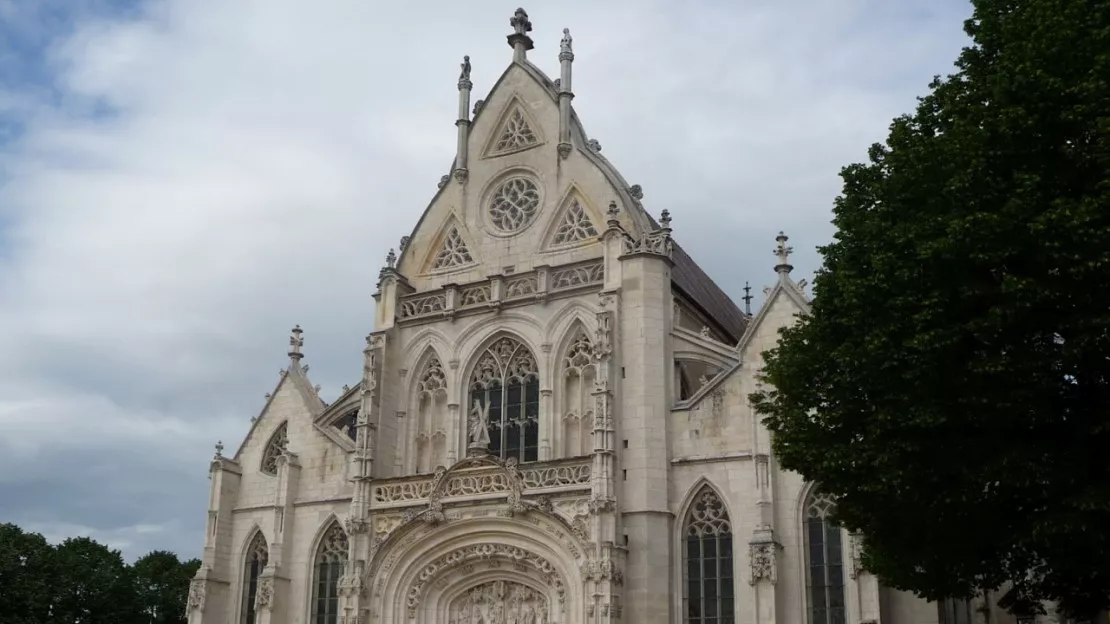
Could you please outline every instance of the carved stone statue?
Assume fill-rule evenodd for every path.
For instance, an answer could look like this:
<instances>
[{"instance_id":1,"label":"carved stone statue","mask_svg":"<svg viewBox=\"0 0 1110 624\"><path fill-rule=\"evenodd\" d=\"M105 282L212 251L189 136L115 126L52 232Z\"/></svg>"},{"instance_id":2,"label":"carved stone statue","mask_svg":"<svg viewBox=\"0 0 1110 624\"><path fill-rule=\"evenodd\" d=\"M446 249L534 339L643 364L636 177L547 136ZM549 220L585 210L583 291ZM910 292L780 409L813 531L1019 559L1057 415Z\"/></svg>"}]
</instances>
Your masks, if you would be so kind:
<instances>
[{"instance_id":1,"label":"carved stone statue","mask_svg":"<svg viewBox=\"0 0 1110 624\"><path fill-rule=\"evenodd\" d=\"M563 28L563 36L560 45L560 54L572 54L572 36L571 36L568 28Z\"/></svg>"},{"instance_id":2,"label":"carved stone statue","mask_svg":"<svg viewBox=\"0 0 1110 624\"><path fill-rule=\"evenodd\" d=\"M461 81L470 79L471 67L470 59L468 55L466 55L462 64L459 79Z\"/></svg>"},{"instance_id":3,"label":"carved stone statue","mask_svg":"<svg viewBox=\"0 0 1110 624\"><path fill-rule=\"evenodd\" d=\"M489 445L490 441L488 428L489 424L489 404L483 405L480 399L475 399L468 420L469 447L472 449L484 449Z\"/></svg>"}]
</instances>

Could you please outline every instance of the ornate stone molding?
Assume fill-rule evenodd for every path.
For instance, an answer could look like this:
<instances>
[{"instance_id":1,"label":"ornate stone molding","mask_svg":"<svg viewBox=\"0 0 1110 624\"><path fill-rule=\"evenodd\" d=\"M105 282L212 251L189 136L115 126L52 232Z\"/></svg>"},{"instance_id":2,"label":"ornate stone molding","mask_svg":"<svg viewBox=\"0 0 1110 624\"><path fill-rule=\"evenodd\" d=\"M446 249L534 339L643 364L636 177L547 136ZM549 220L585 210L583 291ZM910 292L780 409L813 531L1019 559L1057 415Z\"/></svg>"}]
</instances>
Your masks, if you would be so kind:
<instances>
[{"instance_id":1,"label":"ornate stone molding","mask_svg":"<svg viewBox=\"0 0 1110 624\"><path fill-rule=\"evenodd\" d=\"M191 612L195 610L203 610L205 605L206 595L206 582L202 579L193 579L190 583L187 601L186 611Z\"/></svg>"},{"instance_id":2,"label":"ornate stone molding","mask_svg":"<svg viewBox=\"0 0 1110 624\"><path fill-rule=\"evenodd\" d=\"M265 576L259 579L256 591L255 602L255 611L268 610L272 607L274 589L274 578Z\"/></svg>"},{"instance_id":3,"label":"ornate stone molding","mask_svg":"<svg viewBox=\"0 0 1110 624\"><path fill-rule=\"evenodd\" d=\"M773 541L759 541L750 543L750 556L751 576L749 583L754 585L761 581L769 581L773 586L777 581L777 552L779 545Z\"/></svg>"}]
</instances>

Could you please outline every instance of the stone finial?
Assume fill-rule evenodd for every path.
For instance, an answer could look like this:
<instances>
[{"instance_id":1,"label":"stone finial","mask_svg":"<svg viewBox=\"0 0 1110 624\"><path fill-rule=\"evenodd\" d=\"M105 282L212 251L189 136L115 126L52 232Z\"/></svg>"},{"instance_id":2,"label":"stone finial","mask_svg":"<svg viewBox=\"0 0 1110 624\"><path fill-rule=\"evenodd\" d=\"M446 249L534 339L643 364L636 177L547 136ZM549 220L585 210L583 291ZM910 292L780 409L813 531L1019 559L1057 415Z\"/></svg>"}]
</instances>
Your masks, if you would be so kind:
<instances>
[{"instance_id":1,"label":"stone finial","mask_svg":"<svg viewBox=\"0 0 1110 624\"><path fill-rule=\"evenodd\" d=\"M670 214L668 210L664 209L661 213L660 219L660 223L663 229L670 229L671 219Z\"/></svg>"},{"instance_id":2,"label":"stone finial","mask_svg":"<svg viewBox=\"0 0 1110 624\"><path fill-rule=\"evenodd\" d=\"M751 308L750 304L753 298L750 293L751 289L750 285L747 280L743 289L746 295L742 299L745 304L745 313L749 316L751 316Z\"/></svg>"},{"instance_id":3,"label":"stone finial","mask_svg":"<svg viewBox=\"0 0 1110 624\"><path fill-rule=\"evenodd\" d=\"M638 184L635 184L629 187L629 193L632 198L638 201L643 199L643 191L642 186Z\"/></svg>"},{"instance_id":4,"label":"stone finial","mask_svg":"<svg viewBox=\"0 0 1110 624\"><path fill-rule=\"evenodd\" d=\"M563 36L560 43L560 50L559 59L560 61L567 60L573 60L574 56L572 48L572 42L573 40L568 28L563 28Z\"/></svg>"},{"instance_id":5,"label":"stone finial","mask_svg":"<svg viewBox=\"0 0 1110 624\"><path fill-rule=\"evenodd\" d=\"M602 151L602 147L598 140L594 139L589 139L587 143L588 147L594 151L599 153Z\"/></svg>"},{"instance_id":6,"label":"stone finial","mask_svg":"<svg viewBox=\"0 0 1110 624\"><path fill-rule=\"evenodd\" d=\"M518 8L510 20L510 24L515 31L507 37L508 43L514 50L514 60L523 61L527 50L531 50L534 46L532 39L526 34L532 30L532 25L528 18L526 11L522 8Z\"/></svg>"},{"instance_id":7,"label":"stone finial","mask_svg":"<svg viewBox=\"0 0 1110 624\"><path fill-rule=\"evenodd\" d=\"M784 274L788 274L794 268L789 263L789 255L793 252L793 248L785 244L789 238L781 230L776 238L777 244L774 252L777 257L779 262L775 267L775 271Z\"/></svg>"},{"instance_id":8,"label":"stone finial","mask_svg":"<svg viewBox=\"0 0 1110 624\"><path fill-rule=\"evenodd\" d=\"M348 384L344 384L342 387L342 392L345 393L349 392L350 391L350 387Z\"/></svg>"},{"instance_id":9,"label":"stone finial","mask_svg":"<svg viewBox=\"0 0 1110 624\"><path fill-rule=\"evenodd\" d=\"M215 453L214 458L221 458L224 447L222 441L218 441L215 445Z\"/></svg>"},{"instance_id":10,"label":"stone finial","mask_svg":"<svg viewBox=\"0 0 1110 624\"><path fill-rule=\"evenodd\" d=\"M307 364L305 364L301 366L301 373L307 375L311 367Z\"/></svg>"},{"instance_id":11,"label":"stone finial","mask_svg":"<svg viewBox=\"0 0 1110 624\"><path fill-rule=\"evenodd\" d=\"M394 249L390 248L386 256L386 267L390 269L394 268L396 263L396 254Z\"/></svg>"},{"instance_id":12,"label":"stone finial","mask_svg":"<svg viewBox=\"0 0 1110 624\"><path fill-rule=\"evenodd\" d=\"M522 8L518 8L514 13L514 15L510 20L510 24L514 29L514 35L525 35L532 30L532 25L529 19L526 11Z\"/></svg>"},{"instance_id":13,"label":"stone finial","mask_svg":"<svg viewBox=\"0 0 1110 624\"><path fill-rule=\"evenodd\" d=\"M411 240L411 236L402 236L399 241L398 252L403 253L407 248Z\"/></svg>"},{"instance_id":14,"label":"stone finial","mask_svg":"<svg viewBox=\"0 0 1110 624\"><path fill-rule=\"evenodd\" d=\"M476 117L485 104L484 99L479 99L473 104L472 115Z\"/></svg>"},{"instance_id":15,"label":"stone finial","mask_svg":"<svg viewBox=\"0 0 1110 624\"><path fill-rule=\"evenodd\" d=\"M299 325L296 325L291 331L292 334L289 341L290 349L288 356L294 361L300 360L304 356L300 349L303 347L304 343L302 336L303 332Z\"/></svg>"},{"instance_id":16,"label":"stone finial","mask_svg":"<svg viewBox=\"0 0 1110 624\"><path fill-rule=\"evenodd\" d=\"M442 175L438 183L438 188L443 188L448 183L450 179L450 175L446 175Z\"/></svg>"}]
</instances>

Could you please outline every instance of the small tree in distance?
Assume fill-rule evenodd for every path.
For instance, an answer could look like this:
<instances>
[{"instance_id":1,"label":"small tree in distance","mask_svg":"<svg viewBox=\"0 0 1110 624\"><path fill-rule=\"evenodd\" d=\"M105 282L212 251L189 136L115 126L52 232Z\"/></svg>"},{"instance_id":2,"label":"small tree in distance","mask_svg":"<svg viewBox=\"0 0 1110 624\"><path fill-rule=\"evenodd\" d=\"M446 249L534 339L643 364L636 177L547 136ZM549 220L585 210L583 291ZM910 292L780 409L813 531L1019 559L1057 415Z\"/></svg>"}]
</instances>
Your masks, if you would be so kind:
<instances>
[{"instance_id":1,"label":"small tree in distance","mask_svg":"<svg viewBox=\"0 0 1110 624\"><path fill-rule=\"evenodd\" d=\"M974 15L964 26L973 43L960 54L955 75L935 80L914 114L895 119L885 145L872 146L868 162L843 169L844 191L835 204L836 241L820 249L824 262L815 279L812 314L784 332L779 346L766 354L765 377L772 389L752 394L753 404L774 436L774 451L784 467L799 472L838 500L836 519L866 536L864 564L888 585L934 600L1007 587L1002 605L1016 612L1040 611L1041 601L1056 600L1065 613L1086 617L1110 606L1110 277L1110 0L974 0Z\"/></svg>"}]
</instances>

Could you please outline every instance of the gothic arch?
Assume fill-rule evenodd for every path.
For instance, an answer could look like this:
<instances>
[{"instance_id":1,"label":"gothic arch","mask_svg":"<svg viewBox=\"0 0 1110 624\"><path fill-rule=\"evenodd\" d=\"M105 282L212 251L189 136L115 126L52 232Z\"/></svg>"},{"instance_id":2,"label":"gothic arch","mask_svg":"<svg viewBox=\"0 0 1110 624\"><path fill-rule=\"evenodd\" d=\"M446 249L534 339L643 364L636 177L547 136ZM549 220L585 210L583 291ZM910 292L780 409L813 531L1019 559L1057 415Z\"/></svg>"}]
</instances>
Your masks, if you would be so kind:
<instances>
[{"instance_id":1,"label":"gothic arch","mask_svg":"<svg viewBox=\"0 0 1110 624\"><path fill-rule=\"evenodd\" d=\"M554 603L557 619L550 619L551 624L574 621L584 609L579 563L565 544L519 517L476 517L459 519L434 527L419 522L411 523L409 531L396 531L405 535L392 536L372 558L370 572L375 581L370 590L375 601L382 600L382 622L410 621L416 624L430 624L435 609L446 609L453 601L473 587L495 580L516 581L543 593Z\"/></svg>"},{"instance_id":2,"label":"gothic arch","mask_svg":"<svg viewBox=\"0 0 1110 624\"><path fill-rule=\"evenodd\" d=\"M257 586L257 580L269 560L269 542L259 525L255 521L247 532L246 538L240 547L236 568L238 573L236 583L239 591L233 594L237 597L235 611L235 622L243 622L249 619L247 615L253 612L254 590ZM264 554L260 559L256 553L260 546ZM259 559L260 565L252 569L252 563Z\"/></svg>"},{"instance_id":3,"label":"gothic arch","mask_svg":"<svg viewBox=\"0 0 1110 624\"><path fill-rule=\"evenodd\" d=\"M461 403L458 418L464 446L470 442L468 428L471 410L485 407L489 436L488 447L491 453L504 459L514 455L519 461L535 461L539 459L540 423L547 416L540 411L540 391L545 375L543 361L536 356L537 351L527 339L517 333L503 329L493 332L470 352L464 374L458 381L460 395L467 398Z\"/></svg>"},{"instance_id":4,"label":"gothic arch","mask_svg":"<svg viewBox=\"0 0 1110 624\"><path fill-rule=\"evenodd\" d=\"M544 328L534 315L512 310L505 310L497 314L477 321L460 331L456 339L448 344L455 344L452 354L455 359L470 358L497 335L503 333L508 333L516 336L533 348L535 354L535 346L542 342L545 335ZM463 379L467 378L468 371L464 371ZM546 362L541 361L541 366L546 367ZM464 383L459 387L465 387Z\"/></svg>"},{"instance_id":5,"label":"gothic arch","mask_svg":"<svg viewBox=\"0 0 1110 624\"><path fill-rule=\"evenodd\" d=\"M433 345L429 344L407 375L408 387L405 401L406 417L406 472L424 474L432 472L438 465L449 465L449 455L453 455L456 425L450 405L457 404L451 391L453 384L449 363Z\"/></svg>"},{"instance_id":6,"label":"gothic arch","mask_svg":"<svg viewBox=\"0 0 1110 624\"><path fill-rule=\"evenodd\" d=\"M445 365L449 359L457 358L457 354L452 349L453 340L434 326L425 326L407 340L401 352L400 360L404 369L411 371L415 369L426 355L429 349L433 349L442 356L446 358Z\"/></svg>"},{"instance_id":7,"label":"gothic arch","mask_svg":"<svg viewBox=\"0 0 1110 624\"><path fill-rule=\"evenodd\" d=\"M334 512L330 512L318 528L314 536L306 558L308 569L306 576L305 608L306 617L304 621L310 624L319 624L314 614L318 612L316 603L320 597L317 592L320 587L318 560L322 550L328 546L324 541L330 538L335 530L342 532L344 541L350 540L343 526ZM343 554L343 561L345 565L349 552ZM333 575L336 582L338 582L338 575ZM343 574L343 569L339 568L339 575ZM325 621L331 623L330 619Z\"/></svg>"},{"instance_id":8,"label":"gothic arch","mask_svg":"<svg viewBox=\"0 0 1110 624\"><path fill-rule=\"evenodd\" d=\"M693 598L689 595L693 579L688 578L690 568L688 561L691 555L700 559L697 569L702 570L704 565L712 561L720 568L714 579L718 580L713 608L720 610L719 623L735 622L737 584L740 578L737 573L739 561L745 553L737 551L734 528L735 522L727 497L711 480L703 476L698 478L688 489L678 509L676 528L674 535L674 581L680 589L681 600L675 602L675 616L677 621L687 621L690 601L699 601L692 606L699 610L705 607L705 597ZM696 545L688 544L688 535L693 522L700 523L713 532L715 548L712 557L706 558L703 550L706 537L702 536ZM704 502L706 495L714 499L715 509L702 510L699 517L695 517L698 505ZM722 552L723 545L721 535L728 536L729 553ZM700 577L700 584L713 581ZM698 548L698 552L688 552L691 546Z\"/></svg>"},{"instance_id":9,"label":"gothic arch","mask_svg":"<svg viewBox=\"0 0 1110 624\"><path fill-rule=\"evenodd\" d=\"M578 318L573 318L554 352L553 375L554 403L551 416L551 422L557 435L555 436L557 455L563 457L589 455L593 449L594 398L592 394L597 376L597 366L592 353L594 338L587 325Z\"/></svg>"},{"instance_id":10,"label":"gothic arch","mask_svg":"<svg viewBox=\"0 0 1110 624\"><path fill-rule=\"evenodd\" d=\"M280 457L286 449L288 445L288 420L280 423L273 431L268 438L263 448L258 470L264 474L272 476L276 476Z\"/></svg>"},{"instance_id":11,"label":"gothic arch","mask_svg":"<svg viewBox=\"0 0 1110 624\"><path fill-rule=\"evenodd\" d=\"M823 620L815 617L811 606L813 601L809 579L811 564L809 532L811 528L808 524L809 510L816 497L821 497L820 483L807 481L802 487L796 502L795 514L795 525L798 537L797 546L799 574L798 578L803 600L799 600L801 621L806 624L823 624ZM825 525L823 533L828 536L839 540L840 561L836 563L840 568L840 588L838 593L832 588L828 589L829 593L826 598L838 599L844 617L848 616L847 593L847 567L845 563L845 557L849 548L847 531L838 527ZM835 503L831 503L831 507L835 507Z\"/></svg>"}]
</instances>

